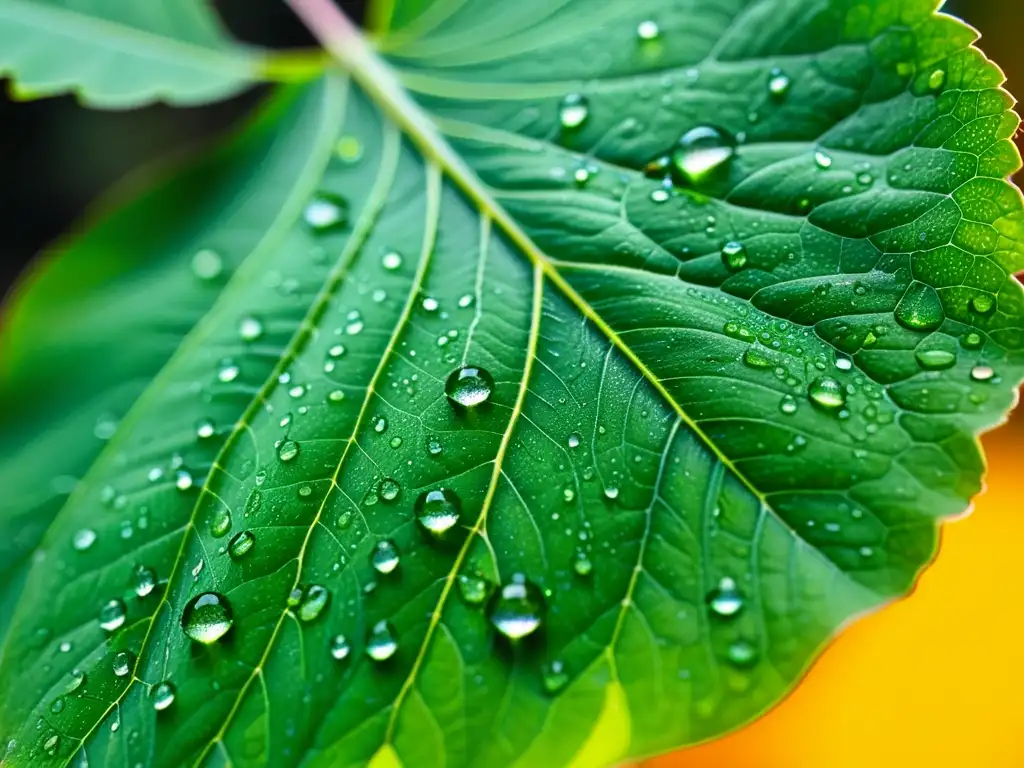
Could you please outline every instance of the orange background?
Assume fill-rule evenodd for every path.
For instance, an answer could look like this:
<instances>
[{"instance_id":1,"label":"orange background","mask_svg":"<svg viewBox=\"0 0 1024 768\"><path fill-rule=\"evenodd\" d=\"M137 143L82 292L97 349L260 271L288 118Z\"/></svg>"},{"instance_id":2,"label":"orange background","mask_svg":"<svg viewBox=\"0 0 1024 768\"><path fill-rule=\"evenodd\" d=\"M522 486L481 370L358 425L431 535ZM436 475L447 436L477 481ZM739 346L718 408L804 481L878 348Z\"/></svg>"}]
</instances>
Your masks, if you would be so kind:
<instances>
[{"instance_id":1,"label":"orange background","mask_svg":"<svg viewBox=\"0 0 1024 768\"><path fill-rule=\"evenodd\" d=\"M794 693L763 718L723 739L650 761L646 768L694 767L703 768L898 768L925 766L968 768L1013 768L1024 765L1024 583L1021 573L1024 519L1019 506L1024 493L1024 463L1019 459L1024 442L1024 411L1019 411L1011 422L982 439L990 462L985 491L977 500L972 515L944 525L940 556L922 577L914 594L851 626L827 650Z\"/></svg>"}]
</instances>

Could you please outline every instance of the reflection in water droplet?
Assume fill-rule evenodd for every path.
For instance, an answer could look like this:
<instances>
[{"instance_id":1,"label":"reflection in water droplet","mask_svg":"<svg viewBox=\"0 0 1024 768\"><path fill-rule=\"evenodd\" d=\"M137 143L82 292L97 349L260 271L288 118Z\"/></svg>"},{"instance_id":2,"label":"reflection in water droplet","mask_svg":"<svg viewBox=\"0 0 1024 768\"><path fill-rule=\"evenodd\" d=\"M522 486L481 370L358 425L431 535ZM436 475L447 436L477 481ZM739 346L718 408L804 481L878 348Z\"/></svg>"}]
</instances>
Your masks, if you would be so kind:
<instances>
[{"instance_id":1,"label":"reflection in water droplet","mask_svg":"<svg viewBox=\"0 0 1024 768\"><path fill-rule=\"evenodd\" d=\"M380 481L378 488L378 492L381 499L387 502L391 502L396 500L400 494L401 488L398 482L394 478L386 477Z\"/></svg>"},{"instance_id":2,"label":"reflection in water droplet","mask_svg":"<svg viewBox=\"0 0 1024 768\"><path fill-rule=\"evenodd\" d=\"M473 367L464 367L456 370L448 377L445 389L446 395L451 402L463 408L475 408L485 403L490 399L495 385L492 376L485 369Z\"/></svg>"},{"instance_id":3,"label":"reflection in water droplet","mask_svg":"<svg viewBox=\"0 0 1024 768\"><path fill-rule=\"evenodd\" d=\"M513 640L518 640L531 634L539 628L543 620L544 600L540 589L520 573L514 573L506 584L502 585L493 597L489 606L489 618L493 626L504 636Z\"/></svg>"},{"instance_id":4,"label":"reflection in water droplet","mask_svg":"<svg viewBox=\"0 0 1024 768\"><path fill-rule=\"evenodd\" d=\"M286 462L293 460L299 454L299 445L297 442L290 440L284 440L278 448L278 456L281 461Z\"/></svg>"},{"instance_id":5,"label":"reflection in water droplet","mask_svg":"<svg viewBox=\"0 0 1024 768\"><path fill-rule=\"evenodd\" d=\"M589 116L589 102L585 97L578 93L574 93L566 96L562 101L559 107L559 120L563 129L570 130L579 128L585 123Z\"/></svg>"},{"instance_id":6,"label":"reflection in water droplet","mask_svg":"<svg viewBox=\"0 0 1024 768\"><path fill-rule=\"evenodd\" d=\"M542 683L546 692L550 694L556 693L560 690L567 684L569 677L563 662L559 660L555 660L550 663L545 665L542 671Z\"/></svg>"},{"instance_id":7,"label":"reflection in water droplet","mask_svg":"<svg viewBox=\"0 0 1024 768\"><path fill-rule=\"evenodd\" d=\"M829 411L833 411L843 408L846 403L846 395L842 385L834 379L827 377L817 379L810 384L808 390L808 396L812 403L821 408Z\"/></svg>"},{"instance_id":8,"label":"reflection in water droplet","mask_svg":"<svg viewBox=\"0 0 1024 768\"><path fill-rule=\"evenodd\" d=\"M100 611L99 617L100 625L103 629L109 632L115 631L125 623L126 615L126 608L124 603L118 599L112 599L103 605Z\"/></svg>"},{"instance_id":9,"label":"reflection in water droplet","mask_svg":"<svg viewBox=\"0 0 1024 768\"><path fill-rule=\"evenodd\" d=\"M151 693L151 698L154 709L158 711L163 711L167 709L174 703L176 692L175 686L169 681L163 681L154 686Z\"/></svg>"},{"instance_id":10,"label":"reflection in water droplet","mask_svg":"<svg viewBox=\"0 0 1024 768\"><path fill-rule=\"evenodd\" d=\"M723 264L731 271L737 271L742 269L747 263L747 252L745 247L741 242L732 241L727 243L722 249L721 256Z\"/></svg>"},{"instance_id":11,"label":"reflection in water droplet","mask_svg":"<svg viewBox=\"0 0 1024 768\"><path fill-rule=\"evenodd\" d=\"M749 367L757 369L764 369L773 367L773 361L762 348L755 346L751 346L744 351L743 358L743 362Z\"/></svg>"},{"instance_id":12,"label":"reflection in water droplet","mask_svg":"<svg viewBox=\"0 0 1024 768\"><path fill-rule=\"evenodd\" d=\"M376 571L382 574L389 574L395 571L398 567L400 563L400 555L396 544L391 539L385 539L378 542L371 554L370 560L371 564Z\"/></svg>"},{"instance_id":13,"label":"reflection in water droplet","mask_svg":"<svg viewBox=\"0 0 1024 768\"><path fill-rule=\"evenodd\" d=\"M798 408L798 405L796 401L792 396L787 394L781 399L779 407L781 412L787 415L791 415L797 412Z\"/></svg>"},{"instance_id":14,"label":"reflection in water droplet","mask_svg":"<svg viewBox=\"0 0 1024 768\"><path fill-rule=\"evenodd\" d=\"M226 597L214 592L207 592L196 596L187 603L182 613L181 626L186 635L193 640L205 645L213 644L222 638L232 628L233 620L231 607Z\"/></svg>"},{"instance_id":15,"label":"reflection in water droplet","mask_svg":"<svg viewBox=\"0 0 1024 768\"><path fill-rule=\"evenodd\" d=\"M941 326L945 316L941 300L933 287L920 282L913 282L895 309L895 318L903 327L916 331L929 331L934 330Z\"/></svg>"},{"instance_id":16,"label":"reflection in water droplet","mask_svg":"<svg viewBox=\"0 0 1024 768\"><path fill-rule=\"evenodd\" d=\"M418 498L415 505L415 512L418 522L424 530L436 537L441 537L457 525L461 514L461 501L454 491L442 488L424 492Z\"/></svg>"},{"instance_id":17,"label":"reflection in water droplet","mask_svg":"<svg viewBox=\"0 0 1024 768\"><path fill-rule=\"evenodd\" d=\"M685 133L679 140L671 155L671 167L678 183L684 185L698 188L712 179L716 174L725 169L735 155L735 140L728 134L711 126L698 126Z\"/></svg>"},{"instance_id":18,"label":"reflection in water droplet","mask_svg":"<svg viewBox=\"0 0 1024 768\"><path fill-rule=\"evenodd\" d=\"M203 419L196 423L196 433L198 438L203 439L207 439L215 435L216 429L214 422L209 419Z\"/></svg>"},{"instance_id":19,"label":"reflection in water droplet","mask_svg":"<svg viewBox=\"0 0 1024 768\"><path fill-rule=\"evenodd\" d=\"M115 676L120 677L124 677L130 673L134 664L135 659L134 654L129 651L121 651L115 654L112 664L112 669Z\"/></svg>"},{"instance_id":20,"label":"reflection in water droplet","mask_svg":"<svg viewBox=\"0 0 1024 768\"><path fill-rule=\"evenodd\" d=\"M833 163L832 159L829 155L822 151L817 151L814 156L815 162L818 168L823 169L827 169L831 167Z\"/></svg>"},{"instance_id":21,"label":"reflection in water droplet","mask_svg":"<svg viewBox=\"0 0 1024 768\"><path fill-rule=\"evenodd\" d=\"M325 586L315 584L306 587L303 593L302 600L298 606L297 613L299 619L304 622L311 622L319 617L328 603L330 598L330 593Z\"/></svg>"},{"instance_id":22,"label":"reflection in water droplet","mask_svg":"<svg viewBox=\"0 0 1024 768\"><path fill-rule=\"evenodd\" d=\"M242 558L250 552L254 546L256 542L255 536L249 531L241 531L234 536L230 541L228 547L229 556L234 560L238 560Z\"/></svg>"},{"instance_id":23,"label":"reflection in water droplet","mask_svg":"<svg viewBox=\"0 0 1024 768\"><path fill-rule=\"evenodd\" d=\"M398 645L394 629L388 621L380 620L372 629L367 640L366 653L373 661L382 662L392 658L398 649Z\"/></svg>"},{"instance_id":24,"label":"reflection in water droplet","mask_svg":"<svg viewBox=\"0 0 1024 768\"><path fill-rule=\"evenodd\" d=\"M350 646L345 636L339 633L332 639L330 647L331 656L336 660L343 660L349 656L350 652Z\"/></svg>"},{"instance_id":25,"label":"reflection in water droplet","mask_svg":"<svg viewBox=\"0 0 1024 768\"><path fill-rule=\"evenodd\" d=\"M636 33L639 40L648 41L656 40L660 34L660 30L658 24L652 20L644 20L638 24Z\"/></svg>"},{"instance_id":26,"label":"reflection in water droplet","mask_svg":"<svg viewBox=\"0 0 1024 768\"><path fill-rule=\"evenodd\" d=\"M917 361L922 368L928 370L941 370L950 368L956 364L957 358L953 352L939 349L933 349L929 350L918 350L915 356Z\"/></svg>"},{"instance_id":27,"label":"reflection in water droplet","mask_svg":"<svg viewBox=\"0 0 1024 768\"><path fill-rule=\"evenodd\" d=\"M306 206L303 212L303 218L308 227L316 234L323 234L344 229L348 225L349 213L348 202L340 196L326 192L317 192Z\"/></svg>"},{"instance_id":28,"label":"reflection in water droplet","mask_svg":"<svg viewBox=\"0 0 1024 768\"><path fill-rule=\"evenodd\" d=\"M728 577L724 577L720 581L716 589L709 594L707 600L711 611L719 617L730 618L738 614L743 607L744 601L737 588L735 581Z\"/></svg>"}]
</instances>

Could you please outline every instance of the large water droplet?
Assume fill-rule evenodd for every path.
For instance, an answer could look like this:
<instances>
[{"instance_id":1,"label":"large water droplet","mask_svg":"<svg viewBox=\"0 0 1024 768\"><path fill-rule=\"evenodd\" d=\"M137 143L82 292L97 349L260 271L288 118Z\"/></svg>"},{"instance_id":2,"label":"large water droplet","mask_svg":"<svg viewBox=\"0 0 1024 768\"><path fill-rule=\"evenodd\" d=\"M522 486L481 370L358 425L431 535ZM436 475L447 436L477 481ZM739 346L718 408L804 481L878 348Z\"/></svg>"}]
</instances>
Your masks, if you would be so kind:
<instances>
[{"instance_id":1,"label":"large water droplet","mask_svg":"<svg viewBox=\"0 0 1024 768\"><path fill-rule=\"evenodd\" d=\"M288 462L294 459L299 454L299 444L292 440L285 440L280 445L278 449L278 457L283 462Z\"/></svg>"},{"instance_id":2,"label":"large water droplet","mask_svg":"<svg viewBox=\"0 0 1024 768\"><path fill-rule=\"evenodd\" d=\"M116 677L123 677L128 675L131 671L134 664L135 658L133 653L125 650L115 654L112 664L112 670Z\"/></svg>"},{"instance_id":3,"label":"large water droplet","mask_svg":"<svg viewBox=\"0 0 1024 768\"><path fill-rule=\"evenodd\" d=\"M398 567L400 563L400 555L397 547L393 541L389 539L385 539L378 542L372 551L370 559L371 564L376 571L382 574L389 574L395 571Z\"/></svg>"},{"instance_id":4,"label":"large water droplet","mask_svg":"<svg viewBox=\"0 0 1024 768\"><path fill-rule=\"evenodd\" d=\"M231 527L232 523L231 513L228 509L222 507L215 510L210 526L210 533L215 538L220 538L227 534Z\"/></svg>"},{"instance_id":5,"label":"large water droplet","mask_svg":"<svg viewBox=\"0 0 1024 768\"><path fill-rule=\"evenodd\" d=\"M336 660L342 660L348 657L351 649L346 637L342 634L338 634L331 640L330 650L332 657Z\"/></svg>"},{"instance_id":6,"label":"large water droplet","mask_svg":"<svg viewBox=\"0 0 1024 768\"><path fill-rule=\"evenodd\" d=\"M917 361L921 367L927 370L941 370L950 368L956 364L957 356L952 352L939 349L933 349L929 350L918 350L915 355Z\"/></svg>"},{"instance_id":7,"label":"large water droplet","mask_svg":"<svg viewBox=\"0 0 1024 768\"><path fill-rule=\"evenodd\" d=\"M764 369L773 367L774 363L764 350L757 346L750 346L744 352L743 357L743 361L747 366L757 369Z\"/></svg>"},{"instance_id":8,"label":"large water droplet","mask_svg":"<svg viewBox=\"0 0 1024 768\"><path fill-rule=\"evenodd\" d=\"M727 576L720 580L718 585L708 596L707 601L712 612L716 615L725 618L730 618L738 614L743 607L744 601L737 588L735 581Z\"/></svg>"},{"instance_id":9,"label":"large water droplet","mask_svg":"<svg viewBox=\"0 0 1024 768\"><path fill-rule=\"evenodd\" d=\"M698 126L685 133L679 140L671 155L671 164L677 183L693 187L700 187L728 166L735 154L735 140L728 134L711 126Z\"/></svg>"},{"instance_id":10,"label":"large water droplet","mask_svg":"<svg viewBox=\"0 0 1024 768\"><path fill-rule=\"evenodd\" d=\"M838 410L844 407L846 403L846 394L842 385L834 379L827 377L821 377L812 382L808 389L808 396L812 403L821 408L830 411Z\"/></svg>"},{"instance_id":11,"label":"large water droplet","mask_svg":"<svg viewBox=\"0 0 1024 768\"><path fill-rule=\"evenodd\" d=\"M589 103L586 97L577 93L566 95L559 107L559 120L563 129L570 130L578 129L585 123L589 116Z\"/></svg>"},{"instance_id":12,"label":"large water droplet","mask_svg":"<svg viewBox=\"0 0 1024 768\"><path fill-rule=\"evenodd\" d=\"M971 373L971 378L976 381L983 382L990 381L995 375L995 371L990 366L984 365L977 365L972 368Z\"/></svg>"},{"instance_id":13,"label":"large water droplet","mask_svg":"<svg viewBox=\"0 0 1024 768\"><path fill-rule=\"evenodd\" d=\"M492 599L489 609L489 618L494 627L503 635L513 640L519 640L535 632L541 625L543 620L544 604L543 595L538 587L531 582L521 573L514 573L506 584L502 585Z\"/></svg>"},{"instance_id":14,"label":"large water droplet","mask_svg":"<svg viewBox=\"0 0 1024 768\"><path fill-rule=\"evenodd\" d=\"M385 477L379 482L378 492L381 499L387 502L392 502L397 499L401 491L401 487L397 480L389 477Z\"/></svg>"},{"instance_id":15,"label":"large water droplet","mask_svg":"<svg viewBox=\"0 0 1024 768\"><path fill-rule=\"evenodd\" d=\"M822 151L816 151L814 157L816 166L823 170L830 168L833 163L833 159L826 153Z\"/></svg>"},{"instance_id":16,"label":"large water droplet","mask_svg":"<svg viewBox=\"0 0 1024 768\"><path fill-rule=\"evenodd\" d=\"M303 218L308 227L315 233L320 234L341 230L347 227L349 218L349 205L345 199L337 195L326 192L317 192L309 202L303 212Z\"/></svg>"},{"instance_id":17,"label":"large water droplet","mask_svg":"<svg viewBox=\"0 0 1024 768\"><path fill-rule=\"evenodd\" d=\"M153 706L156 711L163 711L167 709L174 703L176 692L175 686L169 681L162 681L154 686L151 693L151 698Z\"/></svg>"},{"instance_id":18,"label":"large water droplet","mask_svg":"<svg viewBox=\"0 0 1024 768\"><path fill-rule=\"evenodd\" d=\"M311 622L319 617L329 602L330 597L330 593L327 588L321 585L311 585L305 588L301 601L298 606L297 613L299 619L304 622Z\"/></svg>"},{"instance_id":19,"label":"large water droplet","mask_svg":"<svg viewBox=\"0 0 1024 768\"><path fill-rule=\"evenodd\" d=\"M239 560L249 553L255 545L256 541L254 534L249 531L241 531L234 536L230 541L228 547L229 556L234 560Z\"/></svg>"},{"instance_id":20,"label":"large water droplet","mask_svg":"<svg viewBox=\"0 0 1024 768\"><path fill-rule=\"evenodd\" d=\"M895 318L903 327L917 331L930 331L940 327L945 317L941 300L933 287L920 282L913 282L895 309Z\"/></svg>"},{"instance_id":21,"label":"large water droplet","mask_svg":"<svg viewBox=\"0 0 1024 768\"><path fill-rule=\"evenodd\" d=\"M463 408L474 408L486 403L490 398L493 392L495 384L492 376L485 369L473 367L463 367L452 372L447 379L445 390L446 395L451 402Z\"/></svg>"},{"instance_id":22,"label":"large water droplet","mask_svg":"<svg viewBox=\"0 0 1024 768\"><path fill-rule=\"evenodd\" d=\"M973 311L982 315L988 315L994 311L996 304L995 300L990 294L978 294L971 299L970 304Z\"/></svg>"},{"instance_id":23,"label":"large water droplet","mask_svg":"<svg viewBox=\"0 0 1024 768\"><path fill-rule=\"evenodd\" d=\"M461 513L461 501L454 491L442 488L424 492L418 498L415 505L415 512L418 522L424 530L436 537L442 537L458 523Z\"/></svg>"},{"instance_id":24,"label":"large water droplet","mask_svg":"<svg viewBox=\"0 0 1024 768\"><path fill-rule=\"evenodd\" d=\"M727 243L722 249L721 256L723 263L729 271L737 271L742 269L747 263L747 254L745 246L741 242L732 241Z\"/></svg>"},{"instance_id":25,"label":"large water droplet","mask_svg":"<svg viewBox=\"0 0 1024 768\"><path fill-rule=\"evenodd\" d=\"M125 623L126 615L126 608L124 603L118 599L112 599L103 605L100 611L99 617L100 625L103 629L109 632L115 631Z\"/></svg>"},{"instance_id":26,"label":"large water droplet","mask_svg":"<svg viewBox=\"0 0 1024 768\"><path fill-rule=\"evenodd\" d=\"M186 605L181 617L181 626L186 635L195 641L205 645L213 644L225 636L233 625L232 611L227 598L217 593L207 592L192 598Z\"/></svg>"}]
</instances>

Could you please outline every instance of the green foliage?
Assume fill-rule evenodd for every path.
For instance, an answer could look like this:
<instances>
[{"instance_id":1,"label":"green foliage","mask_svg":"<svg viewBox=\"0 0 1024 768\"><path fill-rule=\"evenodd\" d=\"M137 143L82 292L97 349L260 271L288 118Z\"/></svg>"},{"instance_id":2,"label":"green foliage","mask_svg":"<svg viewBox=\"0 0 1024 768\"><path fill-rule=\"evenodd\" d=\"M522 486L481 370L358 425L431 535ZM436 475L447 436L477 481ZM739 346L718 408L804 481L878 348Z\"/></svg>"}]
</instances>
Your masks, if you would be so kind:
<instances>
[{"instance_id":1,"label":"green foliage","mask_svg":"<svg viewBox=\"0 0 1024 768\"><path fill-rule=\"evenodd\" d=\"M0 76L13 75L12 92L19 98L33 98L74 91L83 103L96 107L123 108L160 100L175 104L194 104L226 97L250 85L260 74L257 57L226 38L205 0L170 0L163 2L112 0L5 0L0 6Z\"/></svg>"},{"instance_id":2,"label":"green foliage","mask_svg":"<svg viewBox=\"0 0 1024 768\"><path fill-rule=\"evenodd\" d=\"M78 753L92 765L599 765L713 738L755 717L787 693L840 625L907 592L935 552L939 520L965 510L984 468L975 435L1004 418L1024 373L1021 195L1005 178L1019 167L1012 102L966 27L919 0L700 0L675 10L653 0L402 1L378 8L386 64L355 38L332 37L342 70L276 91L257 119L212 156L101 220L25 286L11 310L4 344L3 417L3 602L13 614L0 663L0 729L11 765L65 764Z\"/></svg>"}]
</instances>

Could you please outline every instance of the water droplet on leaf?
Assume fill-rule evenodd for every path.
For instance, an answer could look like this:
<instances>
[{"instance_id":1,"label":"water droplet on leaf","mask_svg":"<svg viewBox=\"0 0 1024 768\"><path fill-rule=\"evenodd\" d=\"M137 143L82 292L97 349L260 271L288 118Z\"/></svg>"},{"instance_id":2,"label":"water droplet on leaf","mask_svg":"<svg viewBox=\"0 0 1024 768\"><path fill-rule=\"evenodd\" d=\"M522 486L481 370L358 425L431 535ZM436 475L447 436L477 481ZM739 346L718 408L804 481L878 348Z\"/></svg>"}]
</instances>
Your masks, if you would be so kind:
<instances>
[{"instance_id":1,"label":"water droplet on leaf","mask_svg":"<svg viewBox=\"0 0 1024 768\"><path fill-rule=\"evenodd\" d=\"M182 613L181 624L183 630L188 637L197 642L206 645L212 644L224 637L233 625L232 609L226 597L214 592L207 592L196 596L187 603Z\"/></svg>"},{"instance_id":2,"label":"water droplet on leaf","mask_svg":"<svg viewBox=\"0 0 1024 768\"><path fill-rule=\"evenodd\" d=\"M738 614L743 607L744 601L737 588L735 581L728 577L723 577L716 588L708 596L708 604L712 612L719 617L730 618Z\"/></svg>"},{"instance_id":3,"label":"water droplet on leaf","mask_svg":"<svg viewBox=\"0 0 1024 768\"><path fill-rule=\"evenodd\" d=\"M398 649L398 645L394 629L388 621L380 620L372 629L367 640L366 653L373 661L382 662L392 658Z\"/></svg>"},{"instance_id":4,"label":"water droplet on leaf","mask_svg":"<svg viewBox=\"0 0 1024 768\"><path fill-rule=\"evenodd\" d=\"M241 531L231 539L228 546L228 550L230 557L234 560L239 560L249 553L252 549L256 542L255 536L249 531Z\"/></svg>"},{"instance_id":5,"label":"water droplet on leaf","mask_svg":"<svg viewBox=\"0 0 1024 768\"><path fill-rule=\"evenodd\" d=\"M112 599L103 605L100 611L99 617L100 625L105 631L112 632L124 625L126 617L126 608L124 603L118 599Z\"/></svg>"},{"instance_id":6,"label":"water droplet on leaf","mask_svg":"<svg viewBox=\"0 0 1024 768\"><path fill-rule=\"evenodd\" d=\"M317 192L306 206L303 212L303 218L308 227L316 234L322 234L343 229L348 226L349 214L348 202L340 196L326 192Z\"/></svg>"},{"instance_id":7,"label":"water droplet on leaf","mask_svg":"<svg viewBox=\"0 0 1024 768\"><path fill-rule=\"evenodd\" d=\"M442 537L458 524L461 513L461 501L454 491L442 488L423 492L418 498L415 505L415 512L417 520L423 529L435 537Z\"/></svg>"},{"instance_id":8,"label":"water droplet on leaf","mask_svg":"<svg viewBox=\"0 0 1024 768\"><path fill-rule=\"evenodd\" d=\"M446 395L451 402L461 407L469 409L477 407L485 403L490 399L495 385L492 376L485 369L473 367L463 367L452 372L447 379L445 390Z\"/></svg>"},{"instance_id":9,"label":"water droplet on leaf","mask_svg":"<svg viewBox=\"0 0 1024 768\"><path fill-rule=\"evenodd\" d=\"M395 571L398 567L400 563L400 557L398 549L394 542L389 539L385 539L378 542L371 554L370 563L376 571L382 574L389 574Z\"/></svg>"},{"instance_id":10,"label":"water droplet on leaf","mask_svg":"<svg viewBox=\"0 0 1024 768\"><path fill-rule=\"evenodd\" d=\"M810 384L808 390L808 396L812 403L825 410L833 411L843 408L846 403L846 395L842 385L834 379L827 377L817 379Z\"/></svg>"},{"instance_id":11,"label":"water droplet on leaf","mask_svg":"<svg viewBox=\"0 0 1024 768\"><path fill-rule=\"evenodd\" d=\"M589 102L585 97L578 93L574 93L566 96L562 101L559 107L559 120L563 129L568 130L578 129L585 123L589 116Z\"/></svg>"},{"instance_id":12,"label":"water droplet on leaf","mask_svg":"<svg viewBox=\"0 0 1024 768\"><path fill-rule=\"evenodd\" d=\"M154 686L151 693L151 698L154 709L159 712L167 709L174 703L176 692L175 686L170 681L163 681Z\"/></svg>"},{"instance_id":13,"label":"water droplet on leaf","mask_svg":"<svg viewBox=\"0 0 1024 768\"><path fill-rule=\"evenodd\" d=\"M543 620L544 600L540 589L526 578L523 574L517 573L494 594L489 607L489 618L493 626L503 635L512 640L519 640L535 632L541 625Z\"/></svg>"}]
</instances>

